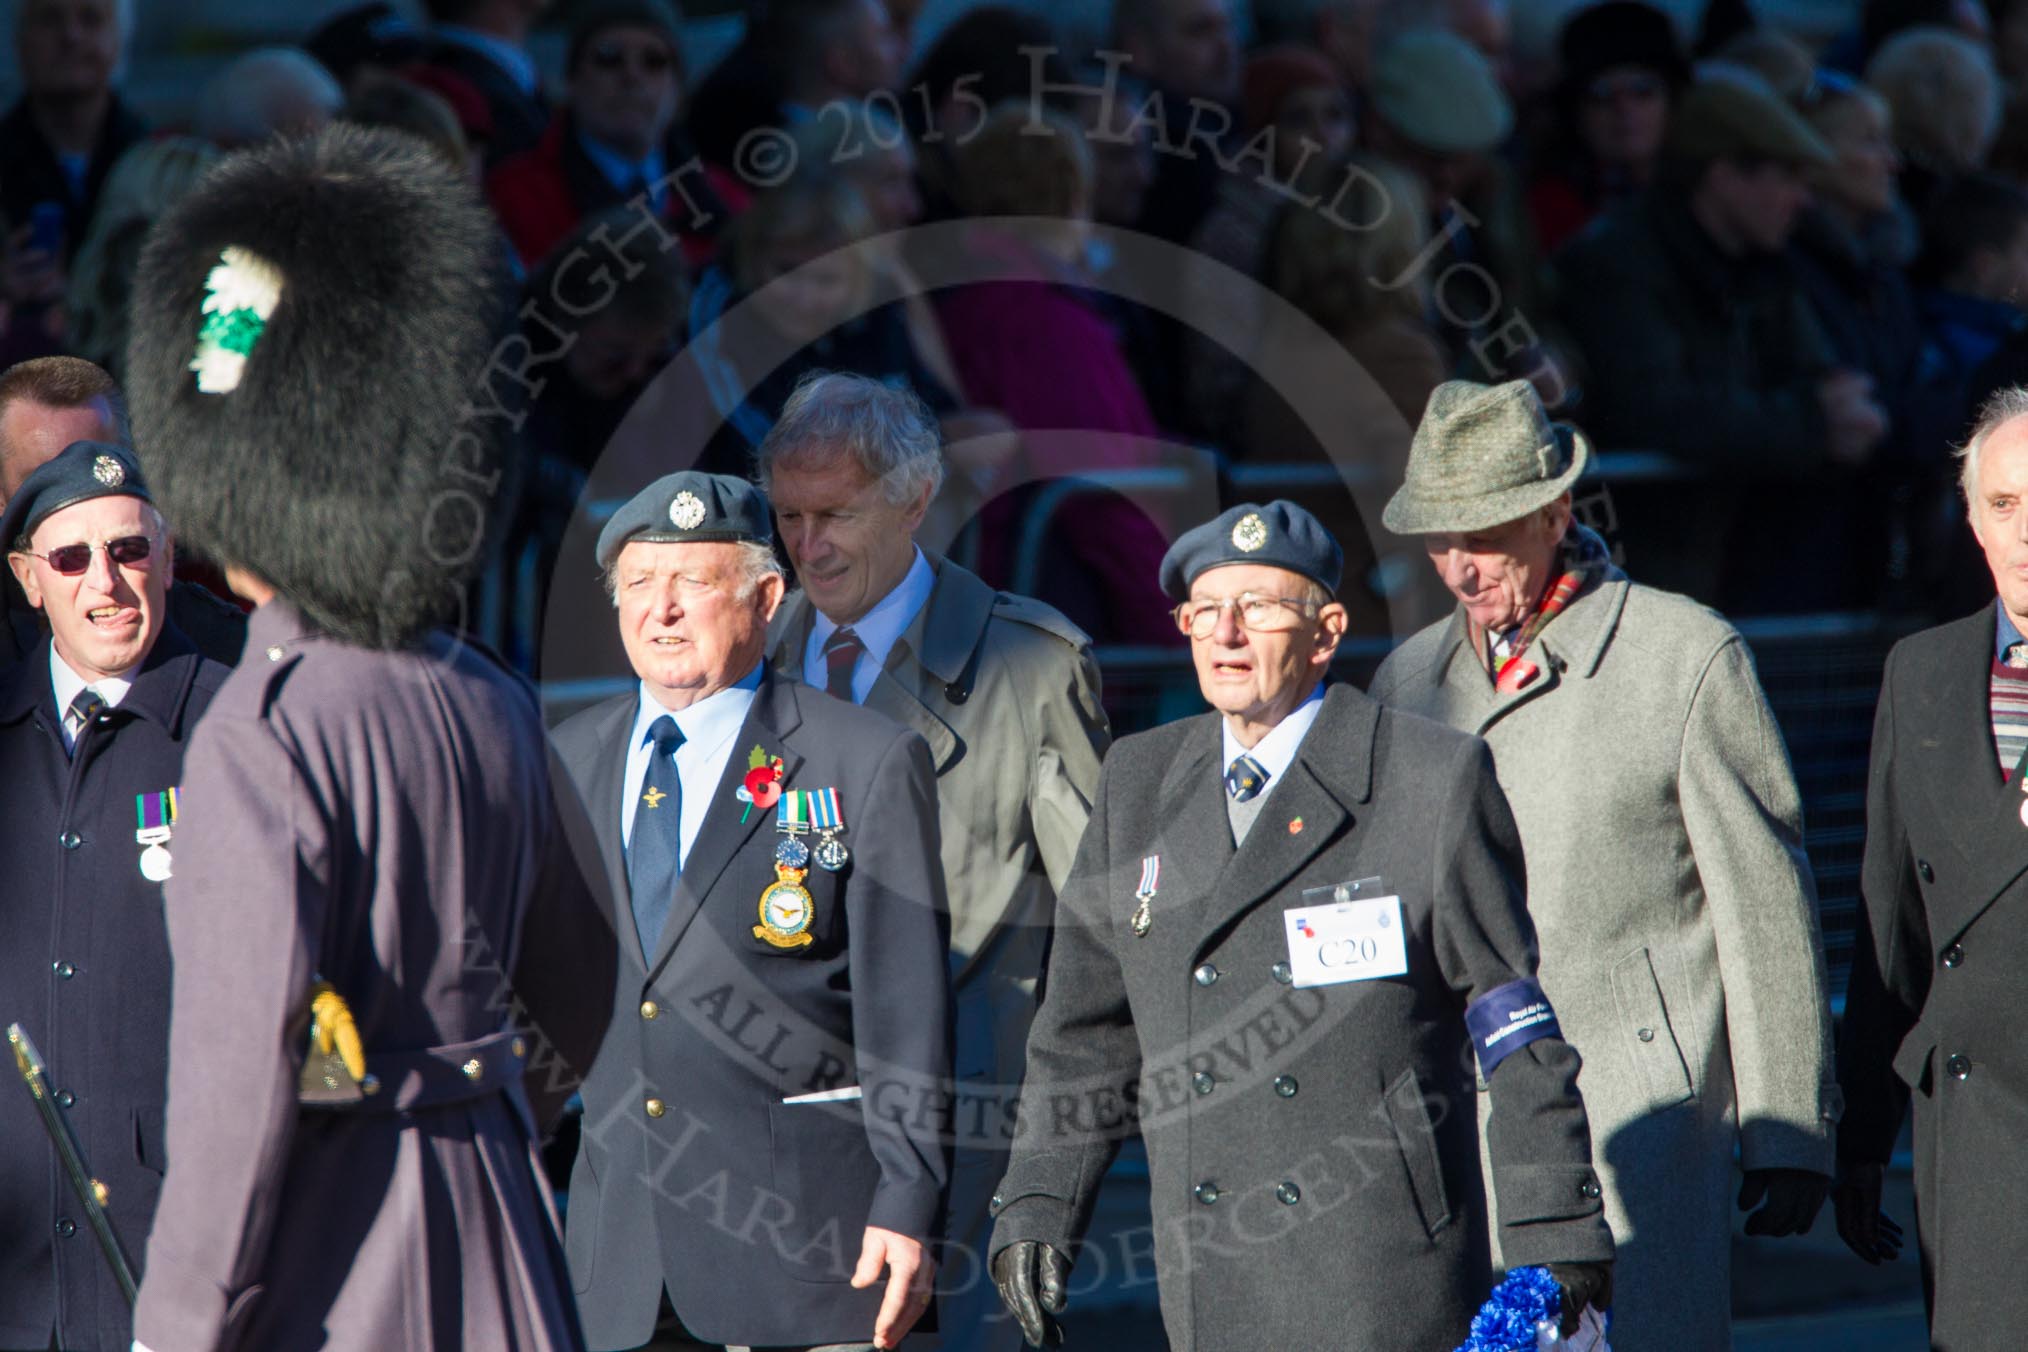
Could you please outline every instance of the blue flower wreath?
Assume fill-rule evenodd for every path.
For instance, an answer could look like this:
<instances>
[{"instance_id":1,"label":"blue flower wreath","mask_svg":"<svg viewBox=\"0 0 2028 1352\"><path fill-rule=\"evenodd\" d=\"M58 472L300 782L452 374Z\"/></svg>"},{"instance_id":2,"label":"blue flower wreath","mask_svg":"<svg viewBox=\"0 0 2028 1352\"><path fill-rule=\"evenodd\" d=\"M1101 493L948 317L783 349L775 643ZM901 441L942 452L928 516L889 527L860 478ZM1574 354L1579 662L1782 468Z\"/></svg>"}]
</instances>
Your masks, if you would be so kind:
<instances>
[{"instance_id":1,"label":"blue flower wreath","mask_svg":"<svg viewBox=\"0 0 2028 1352\"><path fill-rule=\"evenodd\" d=\"M1514 1268L1497 1286L1470 1325L1470 1337L1455 1352L1535 1352L1537 1345L1536 1325L1544 1321L1560 1322L1562 1310L1561 1288L1544 1267Z\"/></svg>"}]
</instances>

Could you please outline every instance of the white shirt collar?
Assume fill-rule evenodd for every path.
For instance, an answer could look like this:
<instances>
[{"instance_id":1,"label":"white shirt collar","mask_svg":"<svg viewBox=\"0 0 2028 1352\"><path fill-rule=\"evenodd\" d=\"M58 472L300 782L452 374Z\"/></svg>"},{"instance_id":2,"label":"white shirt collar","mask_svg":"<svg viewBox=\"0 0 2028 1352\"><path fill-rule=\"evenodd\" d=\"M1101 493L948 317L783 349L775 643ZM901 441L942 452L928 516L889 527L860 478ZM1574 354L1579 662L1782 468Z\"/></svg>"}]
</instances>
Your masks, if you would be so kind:
<instances>
[{"instance_id":1,"label":"white shirt collar","mask_svg":"<svg viewBox=\"0 0 2028 1352\"><path fill-rule=\"evenodd\" d=\"M687 744L705 751L736 734L751 708L761 680L763 667L758 661L748 675L732 685L700 700L681 710L670 710L656 700L645 681L641 683L636 717L628 747L639 748L648 739L649 731L656 719L664 715L673 717Z\"/></svg>"},{"instance_id":2,"label":"white shirt collar","mask_svg":"<svg viewBox=\"0 0 2028 1352\"><path fill-rule=\"evenodd\" d=\"M884 667L894 647L927 602L935 586L935 574L918 546L911 565L901 581L851 627L865 649L856 670L876 672ZM805 671L822 673L822 647L840 626L817 610L805 653ZM810 683L823 687L822 675ZM858 682L855 677L855 698L860 698Z\"/></svg>"},{"instance_id":3,"label":"white shirt collar","mask_svg":"<svg viewBox=\"0 0 2028 1352\"><path fill-rule=\"evenodd\" d=\"M533 58L522 48L496 35L455 24L438 24L434 30L436 36L481 54L489 59L503 71L525 95L534 96L539 90L539 75Z\"/></svg>"},{"instance_id":4,"label":"white shirt collar","mask_svg":"<svg viewBox=\"0 0 2028 1352\"><path fill-rule=\"evenodd\" d=\"M88 686L95 690L108 708L117 707L131 690L134 670L88 682L78 674L60 657L53 641L50 646L50 671L59 726L65 722L72 700ZM65 738L67 743L71 740L66 730Z\"/></svg>"},{"instance_id":5,"label":"white shirt collar","mask_svg":"<svg viewBox=\"0 0 2028 1352\"><path fill-rule=\"evenodd\" d=\"M1324 682L1320 680L1308 696L1280 723L1250 749L1239 744L1229 725L1221 719L1223 760L1219 768L1220 775L1241 754L1247 754L1267 771L1270 791L1290 767L1304 739L1321 711L1324 693Z\"/></svg>"},{"instance_id":6,"label":"white shirt collar","mask_svg":"<svg viewBox=\"0 0 2028 1352\"><path fill-rule=\"evenodd\" d=\"M575 133L580 148L616 191L646 190L654 197L660 197L655 188L666 175L665 159L659 147L653 149L641 161L630 161L613 149L594 139L580 129Z\"/></svg>"}]
</instances>

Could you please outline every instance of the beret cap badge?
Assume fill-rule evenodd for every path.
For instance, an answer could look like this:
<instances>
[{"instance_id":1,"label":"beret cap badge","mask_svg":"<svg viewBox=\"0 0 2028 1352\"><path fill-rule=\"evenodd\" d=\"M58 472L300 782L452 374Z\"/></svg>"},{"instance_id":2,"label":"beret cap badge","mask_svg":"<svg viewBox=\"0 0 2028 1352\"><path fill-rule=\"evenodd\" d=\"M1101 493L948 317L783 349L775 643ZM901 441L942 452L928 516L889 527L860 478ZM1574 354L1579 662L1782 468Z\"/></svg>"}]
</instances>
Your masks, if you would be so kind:
<instances>
[{"instance_id":1,"label":"beret cap badge","mask_svg":"<svg viewBox=\"0 0 2028 1352\"><path fill-rule=\"evenodd\" d=\"M1244 552L1250 553L1259 550L1267 543L1268 531L1265 523L1258 513L1250 513L1238 521L1232 528L1231 539L1234 546Z\"/></svg>"},{"instance_id":2,"label":"beret cap badge","mask_svg":"<svg viewBox=\"0 0 2028 1352\"><path fill-rule=\"evenodd\" d=\"M684 530L693 530L703 522L707 513L705 505L694 493L686 490L677 494L670 504L669 516L675 526Z\"/></svg>"},{"instance_id":3,"label":"beret cap badge","mask_svg":"<svg viewBox=\"0 0 2028 1352\"><path fill-rule=\"evenodd\" d=\"M109 487L117 487L124 483L126 476L125 470L118 460L109 455L100 455L95 458L92 472L97 481Z\"/></svg>"}]
</instances>

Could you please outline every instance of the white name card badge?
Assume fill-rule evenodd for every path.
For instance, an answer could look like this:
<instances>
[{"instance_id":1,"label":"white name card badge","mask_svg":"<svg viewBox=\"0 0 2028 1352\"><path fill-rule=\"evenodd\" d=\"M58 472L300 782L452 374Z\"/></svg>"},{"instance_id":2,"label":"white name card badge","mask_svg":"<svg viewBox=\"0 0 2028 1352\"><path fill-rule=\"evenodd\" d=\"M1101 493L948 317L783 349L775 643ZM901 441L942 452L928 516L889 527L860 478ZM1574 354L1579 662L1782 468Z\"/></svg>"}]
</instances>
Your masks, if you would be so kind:
<instances>
[{"instance_id":1,"label":"white name card badge","mask_svg":"<svg viewBox=\"0 0 2028 1352\"><path fill-rule=\"evenodd\" d=\"M1293 986L1312 987L1404 975L1408 969L1399 895L1290 907L1284 911Z\"/></svg>"}]
</instances>

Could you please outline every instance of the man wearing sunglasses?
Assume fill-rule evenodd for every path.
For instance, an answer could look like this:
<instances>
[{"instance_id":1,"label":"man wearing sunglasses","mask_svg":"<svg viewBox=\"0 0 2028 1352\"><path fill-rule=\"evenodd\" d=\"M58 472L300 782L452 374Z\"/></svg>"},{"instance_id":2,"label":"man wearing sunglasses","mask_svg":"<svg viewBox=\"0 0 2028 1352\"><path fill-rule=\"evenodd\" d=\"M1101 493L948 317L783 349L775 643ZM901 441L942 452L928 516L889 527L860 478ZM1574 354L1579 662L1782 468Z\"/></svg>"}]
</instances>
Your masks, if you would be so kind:
<instances>
[{"instance_id":1,"label":"man wearing sunglasses","mask_svg":"<svg viewBox=\"0 0 2028 1352\"><path fill-rule=\"evenodd\" d=\"M26 360L0 372L0 511L20 491L30 475L72 443L85 440L131 446L125 398L110 374L96 364L68 355ZM229 665L236 664L245 646L246 616L199 583L178 580L165 569L166 616L206 658ZM35 650L44 635L43 619L11 577L0 578L0 680L10 666Z\"/></svg>"},{"instance_id":2,"label":"man wearing sunglasses","mask_svg":"<svg viewBox=\"0 0 2028 1352\"><path fill-rule=\"evenodd\" d=\"M1138 1132L1148 1148L1161 1309L1171 1344L1206 1352L1265 1347L1447 1348L1461 1342L1492 1278L1473 1070L1491 1099L1490 1162L1507 1262L1546 1265L1561 1290L1567 1335L1587 1305L1609 1305L1611 1253L1572 1052L1537 984L1518 835L1483 741L1389 709L1325 677L1346 628L1339 545L1307 510L1284 501L1239 505L1176 540L1160 569L1211 713L1117 741L1102 768L1089 828L1060 899L1044 998L1029 1040L1022 1131L997 1194L991 1274L1029 1342L1044 1346L1064 1305L1070 1255L1123 1137Z\"/></svg>"},{"instance_id":3,"label":"man wearing sunglasses","mask_svg":"<svg viewBox=\"0 0 2028 1352\"><path fill-rule=\"evenodd\" d=\"M75 442L24 479L0 520L11 571L30 603L48 619L49 634L0 686L0 856L9 872L0 909L0 1022L20 1021L47 1059L52 1084L83 1144L93 1176L108 1185L117 1231L131 1259L140 1259L160 1187L171 965L160 892L174 865L176 803L186 737L230 670L205 659L167 619L165 592L174 549L130 451L110 443ZM91 1245L82 1211L61 1180L56 1155L25 1093L0 1093L0 1270L0 1347L116 1347L131 1339L130 1309Z\"/></svg>"}]
</instances>

